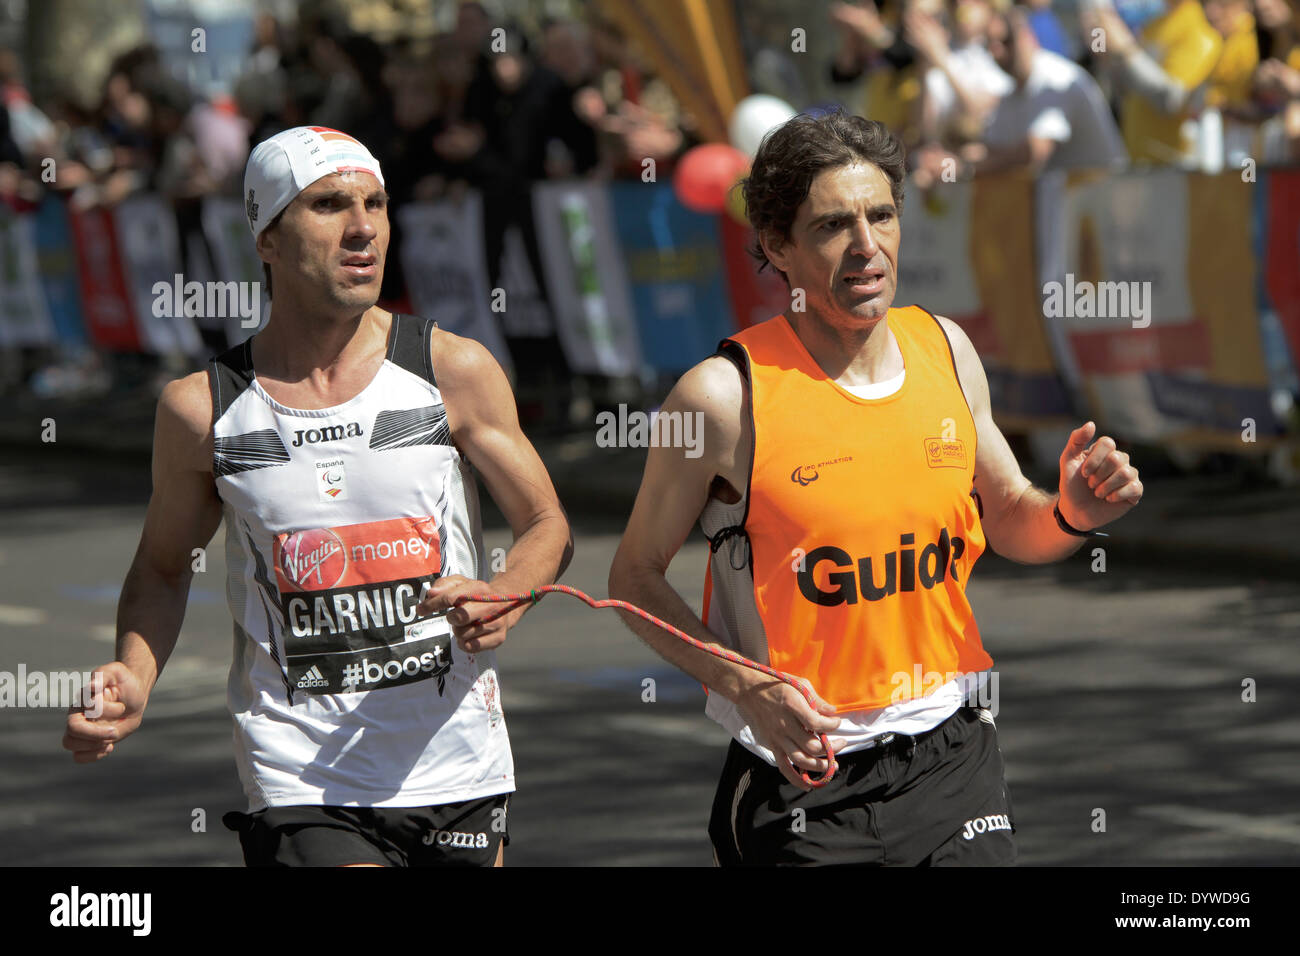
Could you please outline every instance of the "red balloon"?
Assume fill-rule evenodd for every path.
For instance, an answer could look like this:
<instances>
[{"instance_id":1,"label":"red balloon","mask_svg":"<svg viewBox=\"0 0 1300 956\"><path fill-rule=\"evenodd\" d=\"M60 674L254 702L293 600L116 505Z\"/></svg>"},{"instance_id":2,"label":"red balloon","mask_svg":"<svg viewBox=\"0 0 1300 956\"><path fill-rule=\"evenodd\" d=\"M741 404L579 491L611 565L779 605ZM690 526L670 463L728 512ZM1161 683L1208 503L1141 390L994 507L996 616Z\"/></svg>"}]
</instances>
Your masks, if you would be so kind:
<instances>
[{"instance_id":1,"label":"red balloon","mask_svg":"<svg viewBox=\"0 0 1300 956\"><path fill-rule=\"evenodd\" d=\"M683 155L676 167L673 180L674 192L683 205L695 212L708 214L721 212L725 207L728 190L736 183L738 177L747 171L750 161L742 152L729 144L707 143L692 148Z\"/></svg>"}]
</instances>

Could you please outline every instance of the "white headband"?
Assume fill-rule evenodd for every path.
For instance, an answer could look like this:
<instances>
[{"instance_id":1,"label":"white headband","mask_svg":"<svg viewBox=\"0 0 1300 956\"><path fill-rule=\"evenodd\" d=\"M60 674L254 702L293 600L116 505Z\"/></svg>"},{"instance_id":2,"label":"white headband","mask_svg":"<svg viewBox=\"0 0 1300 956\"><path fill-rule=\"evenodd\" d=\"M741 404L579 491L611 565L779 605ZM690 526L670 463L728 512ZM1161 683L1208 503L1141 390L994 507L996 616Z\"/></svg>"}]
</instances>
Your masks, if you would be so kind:
<instances>
[{"instance_id":1,"label":"white headband","mask_svg":"<svg viewBox=\"0 0 1300 956\"><path fill-rule=\"evenodd\" d=\"M381 185L385 184L378 162L364 145L349 135L329 128L312 126L286 130L258 144L249 157L244 179L245 203L249 224L255 238L302 190L324 176L347 171L372 173Z\"/></svg>"}]
</instances>

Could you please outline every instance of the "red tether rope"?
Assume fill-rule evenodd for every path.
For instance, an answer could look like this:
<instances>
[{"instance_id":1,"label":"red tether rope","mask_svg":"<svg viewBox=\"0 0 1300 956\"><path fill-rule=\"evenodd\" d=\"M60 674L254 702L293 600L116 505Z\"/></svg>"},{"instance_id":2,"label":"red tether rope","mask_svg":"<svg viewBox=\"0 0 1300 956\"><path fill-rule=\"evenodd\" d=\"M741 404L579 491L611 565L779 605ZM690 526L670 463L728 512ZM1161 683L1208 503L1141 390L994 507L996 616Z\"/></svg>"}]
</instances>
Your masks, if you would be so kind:
<instances>
[{"instance_id":1,"label":"red tether rope","mask_svg":"<svg viewBox=\"0 0 1300 956\"><path fill-rule=\"evenodd\" d=\"M632 613L696 648L733 663L756 670L793 687L803 695L811 708L817 710L811 692L793 677L728 650L705 644L633 604L615 599L596 600L578 589L563 585L548 585L535 589L528 594L463 596L454 602L455 607L468 602L485 603L505 603L509 605L477 623L489 623L522 606L537 602L547 593L555 592L568 594L581 600L592 608L619 608ZM821 787L830 782L837 769L833 751L826 734L818 734L828 760L828 767L821 777L813 779L805 771L800 771L800 778L810 786Z\"/></svg>"}]
</instances>

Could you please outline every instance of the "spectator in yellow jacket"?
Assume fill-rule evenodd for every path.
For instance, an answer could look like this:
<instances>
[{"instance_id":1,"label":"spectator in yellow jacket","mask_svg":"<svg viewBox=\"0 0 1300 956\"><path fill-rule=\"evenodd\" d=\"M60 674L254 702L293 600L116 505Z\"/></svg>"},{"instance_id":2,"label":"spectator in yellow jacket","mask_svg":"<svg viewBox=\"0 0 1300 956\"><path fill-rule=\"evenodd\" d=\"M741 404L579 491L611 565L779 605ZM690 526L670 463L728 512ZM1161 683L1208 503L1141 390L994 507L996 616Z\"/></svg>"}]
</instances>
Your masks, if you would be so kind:
<instances>
[{"instance_id":1,"label":"spectator in yellow jacket","mask_svg":"<svg viewBox=\"0 0 1300 956\"><path fill-rule=\"evenodd\" d=\"M1137 39L1110 5L1098 6L1091 15L1102 34L1092 34L1093 48L1115 63L1127 88L1121 107L1121 126L1130 157L1136 163L1177 164L1194 155L1194 144L1184 141L1182 125L1192 114L1193 95L1209 81L1222 53L1224 42L1219 33L1212 27L1199 0L1166 0L1166 12L1146 24ZM1097 39L1104 40L1104 50L1098 47Z\"/></svg>"},{"instance_id":2,"label":"spectator in yellow jacket","mask_svg":"<svg viewBox=\"0 0 1300 956\"><path fill-rule=\"evenodd\" d=\"M1222 52L1210 76L1205 101L1206 106L1219 108L1231 115L1243 115L1251 100L1253 74L1259 62L1259 47L1257 39L1255 19L1250 10L1251 0L1205 0L1205 12L1208 21L1224 40Z\"/></svg>"}]
</instances>

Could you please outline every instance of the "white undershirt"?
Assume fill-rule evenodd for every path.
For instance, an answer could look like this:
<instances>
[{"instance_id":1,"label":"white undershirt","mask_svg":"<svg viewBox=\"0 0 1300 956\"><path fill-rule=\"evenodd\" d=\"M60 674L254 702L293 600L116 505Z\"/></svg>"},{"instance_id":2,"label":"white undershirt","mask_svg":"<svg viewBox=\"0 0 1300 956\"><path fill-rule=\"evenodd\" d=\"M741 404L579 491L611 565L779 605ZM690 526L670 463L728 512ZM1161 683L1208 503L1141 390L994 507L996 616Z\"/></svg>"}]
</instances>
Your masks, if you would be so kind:
<instances>
[{"instance_id":1,"label":"white undershirt","mask_svg":"<svg viewBox=\"0 0 1300 956\"><path fill-rule=\"evenodd\" d=\"M887 397L901 389L905 378L906 371L905 369L896 376L881 382L862 385L841 385L845 390L860 398L869 399L877 399Z\"/></svg>"},{"instance_id":2,"label":"white undershirt","mask_svg":"<svg viewBox=\"0 0 1300 956\"><path fill-rule=\"evenodd\" d=\"M968 702L979 704L988 699L985 690L989 671L973 673L959 673L951 680L924 696L917 696L880 708L848 712L839 715L840 725L827 736L842 739L845 744L835 751L840 755L873 748L885 734L917 735L936 728ZM757 743L751 729L732 702L715 693L708 696L706 714L719 723L741 744L772 766L776 766L775 757L769 749ZM917 676L912 673L905 682L898 676L896 686L901 694L913 690L918 694L925 690L927 683L939 680L942 676L921 674L922 686L914 689L908 686Z\"/></svg>"}]
</instances>

